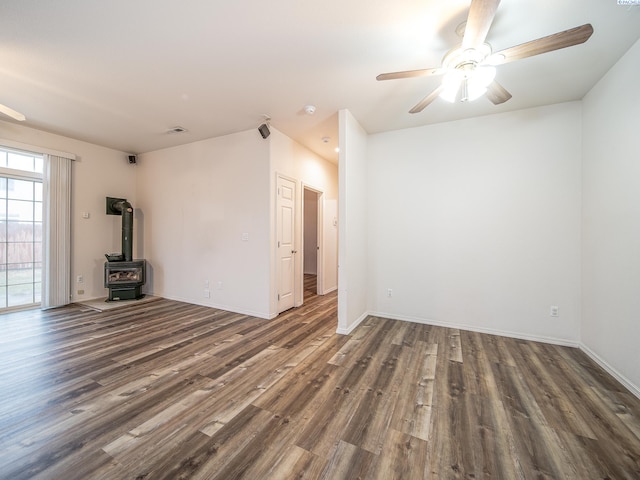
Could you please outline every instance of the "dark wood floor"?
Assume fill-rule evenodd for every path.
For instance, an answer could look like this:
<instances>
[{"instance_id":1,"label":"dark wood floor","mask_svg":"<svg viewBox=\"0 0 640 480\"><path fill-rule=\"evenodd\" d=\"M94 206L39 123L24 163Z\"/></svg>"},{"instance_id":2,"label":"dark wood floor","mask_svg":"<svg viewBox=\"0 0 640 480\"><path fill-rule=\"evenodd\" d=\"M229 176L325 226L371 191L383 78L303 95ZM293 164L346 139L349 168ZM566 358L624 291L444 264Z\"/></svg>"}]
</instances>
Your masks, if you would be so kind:
<instances>
[{"instance_id":1,"label":"dark wood floor","mask_svg":"<svg viewBox=\"0 0 640 480\"><path fill-rule=\"evenodd\" d=\"M21 312L0 317L0 477L4 479L311 479L540 479L640 479L640 402L577 349L370 317L349 336L336 335L336 293L322 297L310 295L303 306L269 321L163 299L101 313L77 305L46 312Z\"/></svg>"},{"instance_id":2,"label":"dark wood floor","mask_svg":"<svg viewBox=\"0 0 640 480\"><path fill-rule=\"evenodd\" d=\"M317 291L317 276L312 274L304 274L304 280L303 293L305 301L315 296Z\"/></svg>"}]
</instances>

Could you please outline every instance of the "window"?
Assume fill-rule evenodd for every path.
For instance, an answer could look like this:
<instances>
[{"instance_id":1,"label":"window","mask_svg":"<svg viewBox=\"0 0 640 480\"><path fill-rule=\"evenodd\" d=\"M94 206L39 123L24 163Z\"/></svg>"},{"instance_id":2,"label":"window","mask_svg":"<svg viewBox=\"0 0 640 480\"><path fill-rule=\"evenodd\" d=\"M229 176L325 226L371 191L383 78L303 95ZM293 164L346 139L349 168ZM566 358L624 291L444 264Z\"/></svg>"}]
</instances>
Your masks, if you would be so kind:
<instances>
[{"instance_id":1,"label":"window","mask_svg":"<svg viewBox=\"0 0 640 480\"><path fill-rule=\"evenodd\" d=\"M41 294L43 190L42 185L43 157L37 154L0 148L0 310L10 308L36 305L40 303Z\"/></svg>"}]
</instances>

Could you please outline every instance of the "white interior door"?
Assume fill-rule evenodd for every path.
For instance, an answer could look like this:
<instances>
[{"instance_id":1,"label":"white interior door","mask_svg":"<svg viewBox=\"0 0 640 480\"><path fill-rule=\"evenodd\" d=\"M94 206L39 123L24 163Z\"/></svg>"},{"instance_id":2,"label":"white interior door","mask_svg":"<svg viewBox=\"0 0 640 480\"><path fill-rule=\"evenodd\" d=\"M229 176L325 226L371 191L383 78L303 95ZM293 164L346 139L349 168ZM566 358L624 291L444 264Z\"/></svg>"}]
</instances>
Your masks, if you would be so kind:
<instances>
[{"instance_id":1,"label":"white interior door","mask_svg":"<svg viewBox=\"0 0 640 480\"><path fill-rule=\"evenodd\" d=\"M278 313L294 307L295 297L295 264L296 252L294 243L295 211L295 182L283 177L277 176L277 213L276 217L277 243L277 282L278 288L277 307Z\"/></svg>"}]
</instances>

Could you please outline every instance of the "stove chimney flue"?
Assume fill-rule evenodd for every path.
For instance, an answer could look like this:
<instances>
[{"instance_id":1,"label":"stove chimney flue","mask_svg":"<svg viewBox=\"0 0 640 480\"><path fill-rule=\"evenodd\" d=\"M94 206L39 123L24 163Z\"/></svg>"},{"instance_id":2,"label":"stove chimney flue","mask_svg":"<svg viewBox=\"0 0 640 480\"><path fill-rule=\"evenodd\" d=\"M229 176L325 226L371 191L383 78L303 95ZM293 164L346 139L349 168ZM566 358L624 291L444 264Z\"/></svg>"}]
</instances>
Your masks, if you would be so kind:
<instances>
[{"instance_id":1,"label":"stove chimney flue","mask_svg":"<svg viewBox=\"0 0 640 480\"><path fill-rule=\"evenodd\" d=\"M125 261L132 261L133 228L133 209L130 203L126 201L122 203L122 251Z\"/></svg>"},{"instance_id":2,"label":"stove chimney flue","mask_svg":"<svg viewBox=\"0 0 640 480\"><path fill-rule=\"evenodd\" d=\"M131 204L126 199L107 197L106 208L107 206L107 214L116 215L122 215L122 260L128 262L132 261L133 229L133 209Z\"/></svg>"}]
</instances>

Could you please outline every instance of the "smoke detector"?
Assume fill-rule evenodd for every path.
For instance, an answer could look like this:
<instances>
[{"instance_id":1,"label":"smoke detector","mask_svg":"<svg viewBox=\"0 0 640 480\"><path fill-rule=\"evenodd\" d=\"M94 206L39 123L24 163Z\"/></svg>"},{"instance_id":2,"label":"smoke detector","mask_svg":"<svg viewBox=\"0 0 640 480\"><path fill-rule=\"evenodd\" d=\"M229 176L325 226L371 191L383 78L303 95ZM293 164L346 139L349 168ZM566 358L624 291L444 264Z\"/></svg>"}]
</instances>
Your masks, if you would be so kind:
<instances>
[{"instance_id":1,"label":"smoke detector","mask_svg":"<svg viewBox=\"0 0 640 480\"><path fill-rule=\"evenodd\" d=\"M187 131L184 127L179 126L175 126L166 131L168 132L166 133L173 134L183 133Z\"/></svg>"},{"instance_id":2,"label":"smoke detector","mask_svg":"<svg viewBox=\"0 0 640 480\"><path fill-rule=\"evenodd\" d=\"M309 104L309 105L304 106L304 110L306 114L311 115L315 114L316 108L314 105Z\"/></svg>"}]
</instances>

